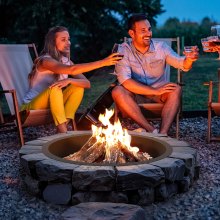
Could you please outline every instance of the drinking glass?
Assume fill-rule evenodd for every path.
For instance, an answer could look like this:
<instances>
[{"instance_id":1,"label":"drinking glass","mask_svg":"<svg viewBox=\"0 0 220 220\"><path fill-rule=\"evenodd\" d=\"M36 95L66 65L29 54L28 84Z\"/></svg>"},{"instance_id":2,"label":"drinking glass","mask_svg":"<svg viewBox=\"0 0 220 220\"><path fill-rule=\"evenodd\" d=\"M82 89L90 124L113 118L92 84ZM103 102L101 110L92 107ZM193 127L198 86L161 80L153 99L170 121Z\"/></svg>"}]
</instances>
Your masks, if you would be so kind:
<instances>
[{"instance_id":1,"label":"drinking glass","mask_svg":"<svg viewBox=\"0 0 220 220\"><path fill-rule=\"evenodd\" d=\"M112 49L112 53L117 53L118 52L119 44L115 43Z\"/></svg>"},{"instance_id":2,"label":"drinking glass","mask_svg":"<svg viewBox=\"0 0 220 220\"><path fill-rule=\"evenodd\" d=\"M194 56L194 52L197 50L197 46L184 46L184 52L185 56L189 57L193 57Z\"/></svg>"},{"instance_id":3,"label":"drinking glass","mask_svg":"<svg viewBox=\"0 0 220 220\"><path fill-rule=\"evenodd\" d=\"M214 36L219 36L220 38L220 25L213 25L215 26L211 26L211 35Z\"/></svg>"},{"instance_id":4,"label":"drinking glass","mask_svg":"<svg viewBox=\"0 0 220 220\"><path fill-rule=\"evenodd\" d=\"M120 53L116 56L123 58L124 54L123 56L121 45L116 43L115 43L112 49L112 53L118 53L116 52Z\"/></svg>"},{"instance_id":5,"label":"drinking glass","mask_svg":"<svg viewBox=\"0 0 220 220\"><path fill-rule=\"evenodd\" d=\"M204 53L205 52L212 52L211 44L208 38L202 38L201 41Z\"/></svg>"}]
</instances>

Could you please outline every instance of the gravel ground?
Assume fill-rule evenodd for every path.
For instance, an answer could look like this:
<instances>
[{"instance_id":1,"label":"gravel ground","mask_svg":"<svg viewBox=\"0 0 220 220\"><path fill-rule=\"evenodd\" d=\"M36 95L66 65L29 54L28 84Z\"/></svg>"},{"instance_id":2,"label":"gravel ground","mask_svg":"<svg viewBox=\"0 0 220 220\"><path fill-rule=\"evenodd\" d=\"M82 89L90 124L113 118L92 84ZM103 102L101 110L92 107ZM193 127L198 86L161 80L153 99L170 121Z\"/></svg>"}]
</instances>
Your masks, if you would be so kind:
<instances>
[{"instance_id":1,"label":"gravel ground","mask_svg":"<svg viewBox=\"0 0 220 220\"><path fill-rule=\"evenodd\" d=\"M143 207L150 219L185 219L198 219L205 220L220 219L220 143L215 143L207 144L205 138L206 140L207 119L200 117L196 118L182 119L180 123L180 140L186 141L199 151L201 166L201 171L199 180L195 182L188 192L176 195L164 202L155 203L151 205ZM0 213L0 219L15 220L27 220L31 219L35 220L43 220L45 219L58 220L62 219L61 215L68 206L53 205L46 203L40 199L32 196L27 193L21 180L19 174L19 167L20 169L18 150L18 139L15 133L11 133L9 134L0 134ZM25 129L25 137L26 141L35 139L42 136L52 135L56 132L54 127L52 125L48 126L42 126L35 128L29 128ZM220 120L214 119L214 124L215 128L220 128Z\"/></svg>"}]
</instances>

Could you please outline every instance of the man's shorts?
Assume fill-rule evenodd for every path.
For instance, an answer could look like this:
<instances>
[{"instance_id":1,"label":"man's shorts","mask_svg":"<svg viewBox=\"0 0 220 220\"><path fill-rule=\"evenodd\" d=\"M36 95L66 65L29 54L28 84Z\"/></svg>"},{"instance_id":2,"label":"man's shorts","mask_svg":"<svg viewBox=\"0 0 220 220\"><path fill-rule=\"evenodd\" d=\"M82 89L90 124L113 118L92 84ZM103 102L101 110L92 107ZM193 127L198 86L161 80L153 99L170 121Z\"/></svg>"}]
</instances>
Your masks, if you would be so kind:
<instances>
[{"instance_id":1,"label":"man's shorts","mask_svg":"<svg viewBox=\"0 0 220 220\"><path fill-rule=\"evenodd\" d=\"M162 103L162 104L166 102L167 98L167 93L165 93L163 94L158 96L154 95L150 95L146 96L137 94L134 94L134 98L135 100L138 104L145 103Z\"/></svg>"}]
</instances>

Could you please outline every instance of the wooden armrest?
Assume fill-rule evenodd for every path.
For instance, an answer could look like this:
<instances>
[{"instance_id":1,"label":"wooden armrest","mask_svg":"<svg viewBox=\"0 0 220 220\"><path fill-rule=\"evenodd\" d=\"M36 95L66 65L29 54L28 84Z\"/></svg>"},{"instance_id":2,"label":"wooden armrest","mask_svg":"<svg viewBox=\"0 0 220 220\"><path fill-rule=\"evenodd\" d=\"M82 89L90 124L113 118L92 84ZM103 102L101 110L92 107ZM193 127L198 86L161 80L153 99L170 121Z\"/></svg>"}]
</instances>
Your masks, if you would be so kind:
<instances>
[{"instance_id":1,"label":"wooden armrest","mask_svg":"<svg viewBox=\"0 0 220 220\"><path fill-rule=\"evenodd\" d=\"M1 89L0 94L11 93L15 93L15 90L2 90Z\"/></svg>"},{"instance_id":2,"label":"wooden armrest","mask_svg":"<svg viewBox=\"0 0 220 220\"><path fill-rule=\"evenodd\" d=\"M212 82L213 85L218 85L220 82L220 81L211 81L209 82L204 82L203 85L206 86L210 86L211 82Z\"/></svg>"},{"instance_id":3,"label":"wooden armrest","mask_svg":"<svg viewBox=\"0 0 220 220\"><path fill-rule=\"evenodd\" d=\"M185 86L185 83L179 82L177 82L177 85L184 86Z\"/></svg>"}]
</instances>

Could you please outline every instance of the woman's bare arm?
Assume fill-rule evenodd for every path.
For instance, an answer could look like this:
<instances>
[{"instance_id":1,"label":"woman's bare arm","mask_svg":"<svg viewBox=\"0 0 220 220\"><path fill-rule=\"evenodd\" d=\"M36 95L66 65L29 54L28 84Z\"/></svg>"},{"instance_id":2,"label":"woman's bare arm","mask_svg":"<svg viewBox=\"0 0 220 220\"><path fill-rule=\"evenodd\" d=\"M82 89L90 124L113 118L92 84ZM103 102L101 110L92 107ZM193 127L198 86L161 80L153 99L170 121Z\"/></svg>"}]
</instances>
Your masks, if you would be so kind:
<instances>
[{"instance_id":1,"label":"woman's bare arm","mask_svg":"<svg viewBox=\"0 0 220 220\"><path fill-rule=\"evenodd\" d=\"M91 71L95 69L100 68L105 66L109 66L114 65L121 59L121 57L117 57L118 53L115 53L101 60L88 63L79 64L67 65L61 63L52 58L46 57L40 60L40 61L37 67L39 71L44 71L49 70L53 72L54 73L60 74L64 74L77 75L86 72Z\"/></svg>"}]
</instances>

